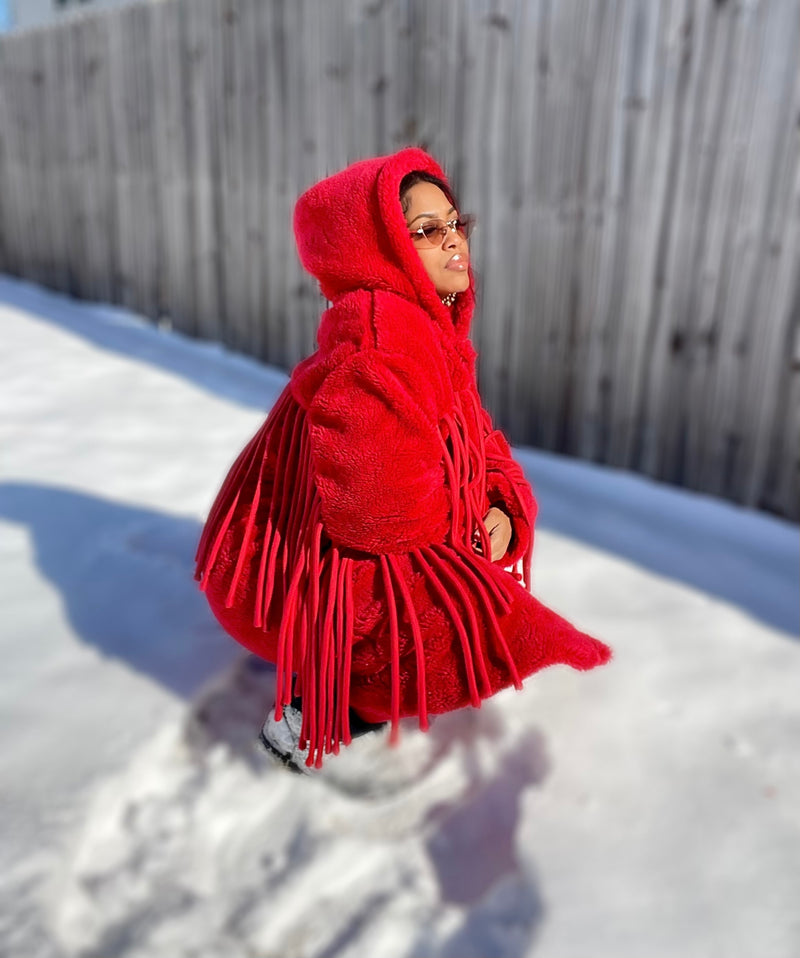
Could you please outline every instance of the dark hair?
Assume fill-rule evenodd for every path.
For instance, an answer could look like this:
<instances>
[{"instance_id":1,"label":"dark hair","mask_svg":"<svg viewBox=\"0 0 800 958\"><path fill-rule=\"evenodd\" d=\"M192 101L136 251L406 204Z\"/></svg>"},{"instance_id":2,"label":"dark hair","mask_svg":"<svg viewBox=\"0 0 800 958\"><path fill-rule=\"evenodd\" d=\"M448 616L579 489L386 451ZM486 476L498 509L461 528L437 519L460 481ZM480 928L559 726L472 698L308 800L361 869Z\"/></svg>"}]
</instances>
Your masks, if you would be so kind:
<instances>
[{"instance_id":1,"label":"dark hair","mask_svg":"<svg viewBox=\"0 0 800 958\"><path fill-rule=\"evenodd\" d=\"M399 196L403 213L407 213L409 205L410 205L406 195L411 188L420 182L426 182L434 185L441 189L454 208L458 209L459 206L456 198L449 186L442 180L433 174L426 171L418 170L414 170L405 175L401 181L399 189Z\"/></svg>"}]
</instances>

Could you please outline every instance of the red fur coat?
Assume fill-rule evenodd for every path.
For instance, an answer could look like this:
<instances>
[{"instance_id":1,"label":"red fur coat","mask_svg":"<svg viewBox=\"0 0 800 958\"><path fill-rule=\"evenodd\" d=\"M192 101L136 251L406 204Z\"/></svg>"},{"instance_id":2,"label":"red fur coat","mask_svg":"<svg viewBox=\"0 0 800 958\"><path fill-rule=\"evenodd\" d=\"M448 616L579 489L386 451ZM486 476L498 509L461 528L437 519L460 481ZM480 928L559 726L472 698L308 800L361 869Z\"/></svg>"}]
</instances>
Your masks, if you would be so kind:
<instances>
[{"instance_id":1,"label":"red fur coat","mask_svg":"<svg viewBox=\"0 0 800 958\"><path fill-rule=\"evenodd\" d=\"M301 260L332 304L322 317L317 336L318 349L295 367L289 383L263 425L234 463L213 505L198 547L196 576L222 626L252 652L277 664L277 716L294 693L303 695L303 738L310 743L309 765L349 741L348 706L370 722L392 719L394 741L400 717L416 715L425 729L428 715L472 705L550 664L563 663L585 670L608 661L609 648L576 628L530 595L530 567L536 502L506 440L482 406L474 376L475 353L468 336L474 302L473 283L451 309L442 304L409 237L398 196L400 180L412 169L427 170L444 179L442 169L423 151L410 147L391 156L361 161L315 185L300 198L295 209L295 231ZM502 506L511 517L513 536L505 557L493 563L482 517L493 503ZM482 553L470 546L475 529L481 534Z\"/></svg>"}]
</instances>

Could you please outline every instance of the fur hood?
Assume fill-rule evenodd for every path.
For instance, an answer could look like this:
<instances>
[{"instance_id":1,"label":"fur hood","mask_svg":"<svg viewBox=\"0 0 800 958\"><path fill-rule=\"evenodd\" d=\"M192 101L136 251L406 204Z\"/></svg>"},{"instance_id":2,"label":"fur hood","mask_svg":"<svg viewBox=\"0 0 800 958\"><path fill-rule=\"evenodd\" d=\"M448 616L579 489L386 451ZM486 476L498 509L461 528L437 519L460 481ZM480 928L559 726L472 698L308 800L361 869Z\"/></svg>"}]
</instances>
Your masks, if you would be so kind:
<instances>
[{"instance_id":1,"label":"fur hood","mask_svg":"<svg viewBox=\"0 0 800 958\"><path fill-rule=\"evenodd\" d=\"M458 296L452 310L443 305L411 241L399 199L399 187L404 176L416 169L430 173L449 185L446 175L437 162L421 149L411 147L388 156L362 160L314 185L299 198L295 208L294 227L299 257L304 268L319 281L322 295L335 305L345 294L360 290L391 292L422 308L444 333L462 338L468 335L474 307L474 278L470 267L470 288Z\"/></svg>"}]
</instances>

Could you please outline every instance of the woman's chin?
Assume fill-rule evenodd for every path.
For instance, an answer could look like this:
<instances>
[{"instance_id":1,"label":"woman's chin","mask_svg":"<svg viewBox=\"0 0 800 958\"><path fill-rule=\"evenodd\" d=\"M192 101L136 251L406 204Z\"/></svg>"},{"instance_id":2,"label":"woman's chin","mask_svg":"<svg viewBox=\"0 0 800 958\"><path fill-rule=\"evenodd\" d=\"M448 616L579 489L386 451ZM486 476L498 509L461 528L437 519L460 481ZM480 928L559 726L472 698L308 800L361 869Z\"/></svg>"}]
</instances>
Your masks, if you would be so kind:
<instances>
[{"instance_id":1,"label":"woman's chin","mask_svg":"<svg viewBox=\"0 0 800 958\"><path fill-rule=\"evenodd\" d=\"M466 272L453 277L448 277L448 281L436 289L440 296L445 296L454 293L460 293L466 291L469 287L469 274Z\"/></svg>"}]
</instances>

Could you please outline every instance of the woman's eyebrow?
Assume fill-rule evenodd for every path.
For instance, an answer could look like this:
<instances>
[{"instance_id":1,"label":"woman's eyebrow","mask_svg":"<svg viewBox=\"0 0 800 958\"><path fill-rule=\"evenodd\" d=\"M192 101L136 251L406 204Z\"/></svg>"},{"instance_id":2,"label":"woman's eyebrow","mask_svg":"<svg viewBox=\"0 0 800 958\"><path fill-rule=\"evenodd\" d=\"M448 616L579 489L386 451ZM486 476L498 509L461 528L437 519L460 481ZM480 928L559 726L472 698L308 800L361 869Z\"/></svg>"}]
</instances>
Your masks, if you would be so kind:
<instances>
[{"instance_id":1,"label":"woman's eyebrow","mask_svg":"<svg viewBox=\"0 0 800 958\"><path fill-rule=\"evenodd\" d=\"M437 213L433 212L425 212L418 215L411 220L407 225L411 225L416 219L423 217L435 217ZM456 211L455 207L451 206L451 207L448 211L447 216L451 213Z\"/></svg>"}]
</instances>

